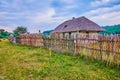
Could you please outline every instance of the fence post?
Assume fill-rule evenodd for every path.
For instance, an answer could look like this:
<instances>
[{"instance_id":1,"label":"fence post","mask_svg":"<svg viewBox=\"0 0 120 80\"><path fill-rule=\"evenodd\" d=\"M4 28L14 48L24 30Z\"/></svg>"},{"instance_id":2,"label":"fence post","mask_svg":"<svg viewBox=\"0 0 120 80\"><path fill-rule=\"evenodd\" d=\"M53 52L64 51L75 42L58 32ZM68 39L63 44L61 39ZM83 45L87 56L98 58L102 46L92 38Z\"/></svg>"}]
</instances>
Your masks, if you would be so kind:
<instances>
[{"instance_id":1,"label":"fence post","mask_svg":"<svg viewBox=\"0 0 120 80\"><path fill-rule=\"evenodd\" d=\"M77 37L73 39L74 41L74 49L75 47L74 51L74 55L78 54L78 42L77 38L78 40L78 35L75 36Z\"/></svg>"},{"instance_id":2,"label":"fence post","mask_svg":"<svg viewBox=\"0 0 120 80\"><path fill-rule=\"evenodd\" d=\"M101 35L100 37L100 59L102 62L102 40L103 42Z\"/></svg>"}]
</instances>

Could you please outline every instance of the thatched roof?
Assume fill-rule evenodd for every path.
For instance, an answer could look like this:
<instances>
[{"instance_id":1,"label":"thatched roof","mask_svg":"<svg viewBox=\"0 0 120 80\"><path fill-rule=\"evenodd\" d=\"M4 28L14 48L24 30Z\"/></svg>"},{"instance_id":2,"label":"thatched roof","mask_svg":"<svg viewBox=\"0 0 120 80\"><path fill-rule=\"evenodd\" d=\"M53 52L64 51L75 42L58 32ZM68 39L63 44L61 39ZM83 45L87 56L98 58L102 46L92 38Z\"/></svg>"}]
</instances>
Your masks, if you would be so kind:
<instances>
[{"instance_id":1,"label":"thatched roof","mask_svg":"<svg viewBox=\"0 0 120 80\"><path fill-rule=\"evenodd\" d=\"M57 27L56 27L52 33L57 32L67 32L80 31L104 31L99 25L92 21L83 16L84 17L74 18L71 20L66 21L61 24Z\"/></svg>"}]
</instances>

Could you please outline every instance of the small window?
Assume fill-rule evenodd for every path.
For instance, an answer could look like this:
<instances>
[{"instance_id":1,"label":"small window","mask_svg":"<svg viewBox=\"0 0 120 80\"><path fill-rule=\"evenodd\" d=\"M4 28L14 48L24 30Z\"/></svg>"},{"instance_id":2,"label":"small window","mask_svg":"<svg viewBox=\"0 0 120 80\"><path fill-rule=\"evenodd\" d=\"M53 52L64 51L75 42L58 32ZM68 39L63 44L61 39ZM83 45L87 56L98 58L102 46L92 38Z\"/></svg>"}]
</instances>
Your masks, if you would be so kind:
<instances>
[{"instance_id":1,"label":"small window","mask_svg":"<svg viewBox=\"0 0 120 80\"><path fill-rule=\"evenodd\" d=\"M63 27L66 28L68 26L66 25Z\"/></svg>"},{"instance_id":2,"label":"small window","mask_svg":"<svg viewBox=\"0 0 120 80\"><path fill-rule=\"evenodd\" d=\"M89 32L86 32L86 38L89 38Z\"/></svg>"}]
</instances>

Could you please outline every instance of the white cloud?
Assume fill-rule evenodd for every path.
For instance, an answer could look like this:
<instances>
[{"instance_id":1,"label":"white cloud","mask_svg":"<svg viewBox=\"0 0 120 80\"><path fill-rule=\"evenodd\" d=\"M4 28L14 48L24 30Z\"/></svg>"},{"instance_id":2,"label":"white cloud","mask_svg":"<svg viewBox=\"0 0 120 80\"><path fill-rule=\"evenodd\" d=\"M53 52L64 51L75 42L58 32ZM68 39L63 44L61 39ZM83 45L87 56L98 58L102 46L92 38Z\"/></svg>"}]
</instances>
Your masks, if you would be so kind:
<instances>
[{"instance_id":1,"label":"white cloud","mask_svg":"<svg viewBox=\"0 0 120 80\"><path fill-rule=\"evenodd\" d=\"M54 0L52 0L57 2L55 3L59 3L57 7L57 5L53 8L57 9L55 10L58 11L59 13L64 13L69 12L74 9L78 7L78 4L80 4L79 0ZM60 11L61 11L62 12L60 12Z\"/></svg>"},{"instance_id":2,"label":"white cloud","mask_svg":"<svg viewBox=\"0 0 120 80\"><path fill-rule=\"evenodd\" d=\"M9 27L4 26L0 26L0 29L4 29L6 31L12 32L13 30Z\"/></svg>"},{"instance_id":3,"label":"white cloud","mask_svg":"<svg viewBox=\"0 0 120 80\"><path fill-rule=\"evenodd\" d=\"M0 1L1 5L0 6L4 8L7 8L9 4L7 1L3 0Z\"/></svg>"},{"instance_id":4,"label":"white cloud","mask_svg":"<svg viewBox=\"0 0 120 80\"><path fill-rule=\"evenodd\" d=\"M37 0L25 0L29 3L31 3L35 1Z\"/></svg>"},{"instance_id":5,"label":"white cloud","mask_svg":"<svg viewBox=\"0 0 120 80\"><path fill-rule=\"evenodd\" d=\"M50 22L53 15L54 17L55 13L55 10L53 8L49 8L49 9L43 12L39 12L35 13L32 15L30 15L26 17L31 23L38 24L45 22Z\"/></svg>"},{"instance_id":6,"label":"white cloud","mask_svg":"<svg viewBox=\"0 0 120 80\"><path fill-rule=\"evenodd\" d=\"M75 4L77 0L60 0L60 1L69 5L71 4Z\"/></svg>"},{"instance_id":7,"label":"white cloud","mask_svg":"<svg viewBox=\"0 0 120 80\"><path fill-rule=\"evenodd\" d=\"M66 20L72 17L73 16L70 16L74 14L69 14L68 16L68 13L71 8L75 8L76 6L76 2L74 2L78 0L68 0L70 1L64 0L60 0L60 2L65 3L64 8L62 8L62 11L61 11L57 9L58 11L58 13L55 9L55 7L53 7L51 3L55 0L45 0L41 1L37 0L10 0L12 1L7 0L3 0L1 1L0 2L2 4L2 8L6 10L0 12L0 25L4 25L10 27L14 29L11 30L15 29L12 27L12 24L17 24L21 25L30 27L31 26L38 27L40 25L45 25L50 24L50 26L57 26L54 24L59 24L65 20ZM17 26L19 26L17 25L15 25Z\"/></svg>"},{"instance_id":8,"label":"white cloud","mask_svg":"<svg viewBox=\"0 0 120 80\"><path fill-rule=\"evenodd\" d=\"M105 5L107 5L115 2L119 0L96 0L92 2L91 1L91 5L94 7Z\"/></svg>"},{"instance_id":9,"label":"white cloud","mask_svg":"<svg viewBox=\"0 0 120 80\"><path fill-rule=\"evenodd\" d=\"M24 6L19 6L22 5L21 3L23 3L21 1L23 0L13 0L9 1L5 0L2 0L0 1L1 5L0 6L5 9L14 9L19 10Z\"/></svg>"},{"instance_id":10,"label":"white cloud","mask_svg":"<svg viewBox=\"0 0 120 80\"><path fill-rule=\"evenodd\" d=\"M36 29L37 31L40 27L40 30L46 30L51 28L51 29L55 27L64 21L69 19L73 17L78 17L82 16L78 14L83 13L82 11L87 9L84 9L83 9L82 5L87 3L81 3L79 2L84 2L86 1L78 0L42 0L10 0L12 1L6 0L1 0L0 2L1 6L0 4L1 11L0 12L0 25L4 27L0 27L3 28L4 28L10 31L14 30L17 26L25 26L29 29L28 30L32 31ZM120 11L120 5L118 5L111 7L105 7L103 6L102 8L98 7L99 6L110 4L119 0L93 0L95 1L91 3L92 6L96 6L94 7L89 6L90 10L92 8L96 10L92 10L88 11L88 9L87 12L83 14L82 15L86 16L96 22L101 25L107 25L120 23L120 17L119 19ZM53 4L51 4L55 1L56 3L53 7ZM96 7L97 6L97 9L95 9ZM65 5L62 5L63 4Z\"/></svg>"},{"instance_id":11,"label":"white cloud","mask_svg":"<svg viewBox=\"0 0 120 80\"><path fill-rule=\"evenodd\" d=\"M120 12L110 12L112 13L107 13L102 15L96 16L91 17L92 20L95 21L100 25L109 25L120 24L120 15L119 17L120 13Z\"/></svg>"},{"instance_id":12,"label":"white cloud","mask_svg":"<svg viewBox=\"0 0 120 80\"><path fill-rule=\"evenodd\" d=\"M42 12L38 12L32 15L28 15L26 18L28 21L28 23L35 24L35 25L46 24L55 24L53 23L57 24L55 23L60 23L67 19L71 17L71 15L64 16L66 15L62 16L64 15L60 16L54 16L58 13L56 13L54 8L48 8L46 11Z\"/></svg>"},{"instance_id":13,"label":"white cloud","mask_svg":"<svg viewBox=\"0 0 120 80\"><path fill-rule=\"evenodd\" d=\"M119 17L120 13L120 5L116 5L116 6L105 8L99 8L95 10L92 10L88 12L83 14L84 15L96 22L100 25L109 25L120 24L120 15Z\"/></svg>"},{"instance_id":14,"label":"white cloud","mask_svg":"<svg viewBox=\"0 0 120 80\"><path fill-rule=\"evenodd\" d=\"M9 22L13 20L19 20L20 18L24 18L25 14L26 16L28 12L20 12L22 13L18 12L13 12L5 11L1 11L0 14L0 22L4 22L5 23L9 21Z\"/></svg>"},{"instance_id":15,"label":"white cloud","mask_svg":"<svg viewBox=\"0 0 120 80\"><path fill-rule=\"evenodd\" d=\"M93 16L101 15L107 13L115 12L118 11L116 12L120 11L120 5L116 5L112 7L99 8L98 8L94 10L92 10L88 12L84 13L84 15Z\"/></svg>"}]
</instances>

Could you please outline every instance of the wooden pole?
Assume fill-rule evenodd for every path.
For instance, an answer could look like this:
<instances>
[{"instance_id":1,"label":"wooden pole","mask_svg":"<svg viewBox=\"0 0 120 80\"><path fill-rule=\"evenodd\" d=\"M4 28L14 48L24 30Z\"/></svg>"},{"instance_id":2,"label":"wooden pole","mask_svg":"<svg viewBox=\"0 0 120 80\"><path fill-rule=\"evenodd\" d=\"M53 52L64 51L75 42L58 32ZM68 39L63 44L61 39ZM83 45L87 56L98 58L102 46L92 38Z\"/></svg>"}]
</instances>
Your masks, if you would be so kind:
<instances>
[{"instance_id":1,"label":"wooden pole","mask_svg":"<svg viewBox=\"0 0 120 80\"><path fill-rule=\"evenodd\" d=\"M102 37L100 35L100 59L102 62Z\"/></svg>"}]
</instances>

